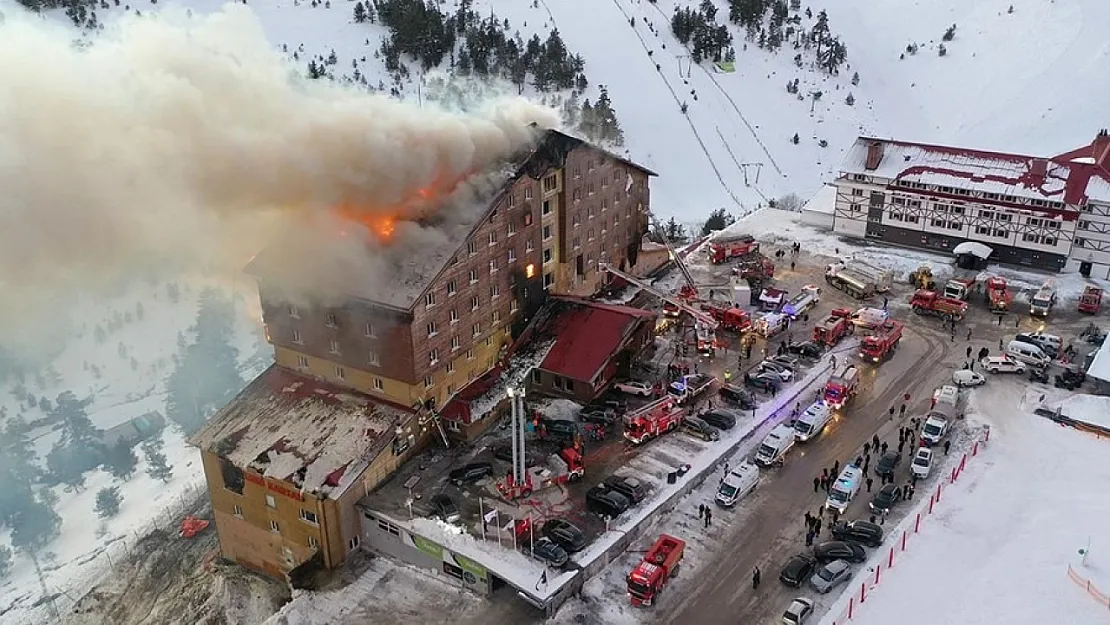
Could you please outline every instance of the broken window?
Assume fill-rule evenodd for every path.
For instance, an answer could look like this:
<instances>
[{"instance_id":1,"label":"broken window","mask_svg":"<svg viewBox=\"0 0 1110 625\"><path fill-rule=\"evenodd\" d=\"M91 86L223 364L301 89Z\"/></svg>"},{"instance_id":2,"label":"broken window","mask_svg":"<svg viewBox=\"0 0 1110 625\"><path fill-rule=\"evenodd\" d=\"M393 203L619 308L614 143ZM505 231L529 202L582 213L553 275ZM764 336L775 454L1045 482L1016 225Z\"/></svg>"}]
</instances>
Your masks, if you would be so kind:
<instances>
[{"instance_id":1,"label":"broken window","mask_svg":"<svg viewBox=\"0 0 1110 625\"><path fill-rule=\"evenodd\" d=\"M224 486L227 489L238 494L242 495L245 481L243 471L226 460L220 458L220 468Z\"/></svg>"}]
</instances>

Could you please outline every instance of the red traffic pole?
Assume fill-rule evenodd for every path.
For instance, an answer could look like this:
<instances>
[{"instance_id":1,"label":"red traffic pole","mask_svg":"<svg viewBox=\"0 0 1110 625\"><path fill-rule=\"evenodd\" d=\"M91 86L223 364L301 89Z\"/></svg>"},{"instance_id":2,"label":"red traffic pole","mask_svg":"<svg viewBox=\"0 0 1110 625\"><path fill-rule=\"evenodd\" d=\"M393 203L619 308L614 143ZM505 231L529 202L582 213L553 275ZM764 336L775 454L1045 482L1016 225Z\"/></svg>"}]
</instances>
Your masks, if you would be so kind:
<instances>
[{"instance_id":1,"label":"red traffic pole","mask_svg":"<svg viewBox=\"0 0 1110 625\"><path fill-rule=\"evenodd\" d=\"M936 496L935 494L934 494L930 496L929 507L929 513L932 514Z\"/></svg>"},{"instance_id":2,"label":"red traffic pole","mask_svg":"<svg viewBox=\"0 0 1110 625\"><path fill-rule=\"evenodd\" d=\"M862 582L861 585L860 602L861 604L865 603L866 597L866 582Z\"/></svg>"},{"instance_id":3,"label":"red traffic pole","mask_svg":"<svg viewBox=\"0 0 1110 625\"><path fill-rule=\"evenodd\" d=\"M915 521L915 533L919 533L920 524L921 518L921 514L917 513ZM930 508L931 510L932 501L930 501Z\"/></svg>"},{"instance_id":4,"label":"red traffic pole","mask_svg":"<svg viewBox=\"0 0 1110 625\"><path fill-rule=\"evenodd\" d=\"M950 482L953 483L956 481L957 477L957 467L955 467L951 470L950 477Z\"/></svg>"},{"instance_id":5,"label":"red traffic pole","mask_svg":"<svg viewBox=\"0 0 1110 625\"><path fill-rule=\"evenodd\" d=\"M880 581L881 563L876 566L875 573L875 584L878 585Z\"/></svg>"},{"instance_id":6,"label":"red traffic pole","mask_svg":"<svg viewBox=\"0 0 1110 625\"><path fill-rule=\"evenodd\" d=\"M967 454L965 453L963 457L959 466L959 470L961 473L963 469L964 470L966 463L967 458Z\"/></svg>"},{"instance_id":7,"label":"red traffic pole","mask_svg":"<svg viewBox=\"0 0 1110 625\"><path fill-rule=\"evenodd\" d=\"M905 552L906 548L907 538L907 533L905 530L903 533L901 544L901 551Z\"/></svg>"},{"instance_id":8,"label":"red traffic pole","mask_svg":"<svg viewBox=\"0 0 1110 625\"><path fill-rule=\"evenodd\" d=\"M892 568L893 567L894 559L894 547L891 547L889 552L888 563L888 568Z\"/></svg>"},{"instance_id":9,"label":"red traffic pole","mask_svg":"<svg viewBox=\"0 0 1110 625\"><path fill-rule=\"evenodd\" d=\"M973 445L971 454L973 457L977 455L978 445L978 441L976 441Z\"/></svg>"},{"instance_id":10,"label":"red traffic pole","mask_svg":"<svg viewBox=\"0 0 1110 625\"><path fill-rule=\"evenodd\" d=\"M853 618L854 606L854 597L850 597L847 615L848 620L851 620Z\"/></svg>"}]
</instances>

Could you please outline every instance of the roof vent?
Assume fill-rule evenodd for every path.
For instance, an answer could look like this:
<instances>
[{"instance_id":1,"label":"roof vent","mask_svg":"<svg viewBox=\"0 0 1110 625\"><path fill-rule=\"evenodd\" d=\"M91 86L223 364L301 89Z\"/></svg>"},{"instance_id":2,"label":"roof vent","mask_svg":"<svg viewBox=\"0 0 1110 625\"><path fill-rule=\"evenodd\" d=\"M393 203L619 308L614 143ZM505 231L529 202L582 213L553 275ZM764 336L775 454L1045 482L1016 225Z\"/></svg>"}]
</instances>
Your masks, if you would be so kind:
<instances>
[{"instance_id":1,"label":"roof vent","mask_svg":"<svg viewBox=\"0 0 1110 625\"><path fill-rule=\"evenodd\" d=\"M877 169L883 157L884 147L880 141L873 140L868 142L865 166L866 171L873 171Z\"/></svg>"}]
</instances>

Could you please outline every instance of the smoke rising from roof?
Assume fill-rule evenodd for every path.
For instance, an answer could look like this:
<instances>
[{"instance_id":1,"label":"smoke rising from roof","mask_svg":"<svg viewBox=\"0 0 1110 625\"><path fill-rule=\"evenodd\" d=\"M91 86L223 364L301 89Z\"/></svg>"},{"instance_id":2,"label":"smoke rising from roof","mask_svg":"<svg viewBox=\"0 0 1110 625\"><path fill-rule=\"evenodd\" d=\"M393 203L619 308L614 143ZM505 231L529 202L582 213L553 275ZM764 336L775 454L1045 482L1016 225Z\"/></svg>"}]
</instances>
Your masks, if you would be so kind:
<instances>
[{"instance_id":1,"label":"smoke rising from roof","mask_svg":"<svg viewBox=\"0 0 1110 625\"><path fill-rule=\"evenodd\" d=\"M408 104L323 81L309 81L273 48L248 7L230 4L218 13L195 17L170 9L155 16L125 17L84 45L74 45L78 32L22 12L5 12L0 34L0 118L0 288L4 294L0 323L16 322L45 302L78 288L96 289L149 269L219 268L236 273L272 236L306 218L313 220L337 205L394 213L421 188L446 193L473 172L483 171L533 144L535 131L527 126L555 127L558 118L552 110L520 99L490 101L480 110L462 114ZM399 227L397 237L428 228ZM436 240L425 233L417 241Z\"/></svg>"}]
</instances>

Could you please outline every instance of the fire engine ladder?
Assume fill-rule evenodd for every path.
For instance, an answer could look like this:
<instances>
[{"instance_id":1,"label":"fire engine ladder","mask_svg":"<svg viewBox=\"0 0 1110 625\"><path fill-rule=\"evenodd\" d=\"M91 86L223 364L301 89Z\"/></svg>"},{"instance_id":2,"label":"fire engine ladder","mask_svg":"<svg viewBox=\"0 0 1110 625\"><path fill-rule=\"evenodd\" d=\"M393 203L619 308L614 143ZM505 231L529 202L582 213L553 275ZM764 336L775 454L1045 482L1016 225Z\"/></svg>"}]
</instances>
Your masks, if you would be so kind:
<instances>
[{"instance_id":1,"label":"fire engine ladder","mask_svg":"<svg viewBox=\"0 0 1110 625\"><path fill-rule=\"evenodd\" d=\"M662 241L668 252L670 259L676 264L688 286L691 288L694 293L699 293L698 286L684 261L679 255L673 247L662 226L650 213L648 217L656 234Z\"/></svg>"},{"instance_id":2,"label":"fire engine ladder","mask_svg":"<svg viewBox=\"0 0 1110 625\"><path fill-rule=\"evenodd\" d=\"M646 415L651 413L658 409L674 403L673 398L665 396L647 404L638 409L631 411L626 414L626 418L633 418Z\"/></svg>"},{"instance_id":3,"label":"fire engine ladder","mask_svg":"<svg viewBox=\"0 0 1110 625\"><path fill-rule=\"evenodd\" d=\"M720 325L710 314L689 305L678 298L663 293L646 281L614 268L606 263L599 263L599 269L617 276L634 285L646 291L656 297L675 306L692 317L699 324L705 326L710 330L715 331Z\"/></svg>"}]
</instances>

